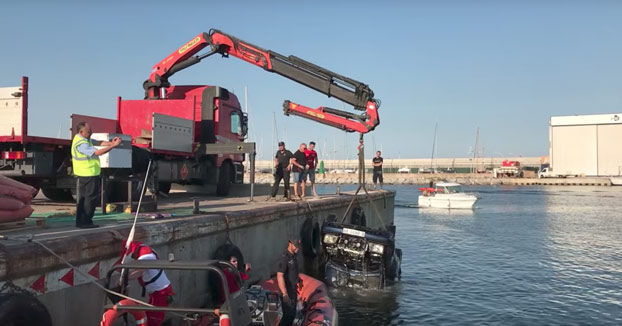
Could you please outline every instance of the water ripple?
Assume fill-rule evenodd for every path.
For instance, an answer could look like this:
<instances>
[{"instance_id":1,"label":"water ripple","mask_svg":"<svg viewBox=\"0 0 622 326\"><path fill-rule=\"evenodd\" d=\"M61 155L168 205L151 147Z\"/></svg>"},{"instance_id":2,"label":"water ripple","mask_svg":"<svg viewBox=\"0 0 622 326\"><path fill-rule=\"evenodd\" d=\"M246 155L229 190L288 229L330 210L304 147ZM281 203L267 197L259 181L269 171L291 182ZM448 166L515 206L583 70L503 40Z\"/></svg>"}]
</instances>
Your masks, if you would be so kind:
<instances>
[{"instance_id":1,"label":"water ripple","mask_svg":"<svg viewBox=\"0 0 622 326\"><path fill-rule=\"evenodd\" d=\"M512 187L506 186L472 187L467 190L479 192L482 197L476 210L470 211L431 210L411 208L418 194L417 187L400 186L392 189L398 190L395 213L398 246L403 249L402 281L382 291L331 291L343 325L622 325L622 188L577 187Z\"/></svg>"}]
</instances>

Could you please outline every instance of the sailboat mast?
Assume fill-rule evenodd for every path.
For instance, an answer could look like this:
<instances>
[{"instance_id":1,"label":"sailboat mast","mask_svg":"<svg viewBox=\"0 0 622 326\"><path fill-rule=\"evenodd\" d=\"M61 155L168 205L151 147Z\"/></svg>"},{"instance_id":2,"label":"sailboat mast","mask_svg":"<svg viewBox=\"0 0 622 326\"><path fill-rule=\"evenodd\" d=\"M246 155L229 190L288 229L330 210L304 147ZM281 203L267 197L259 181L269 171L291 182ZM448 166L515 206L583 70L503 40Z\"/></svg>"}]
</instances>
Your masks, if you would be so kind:
<instances>
[{"instance_id":1,"label":"sailboat mast","mask_svg":"<svg viewBox=\"0 0 622 326\"><path fill-rule=\"evenodd\" d=\"M270 152L275 153L276 151L274 150L275 136L275 128L276 130L275 121L275 114L273 111L272 128L272 135L271 144L270 148L272 148L272 151ZM276 173L275 172L275 168L274 163L271 164L272 168L272 174ZM273 155L272 153L271 155Z\"/></svg>"},{"instance_id":2,"label":"sailboat mast","mask_svg":"<svg viewBox=\"0 0 622 326\"><path fill-rule=\"evenodd\" d=\"M477 127L476 135L475 148L473 155L473 173L477 172L476 171L477 165L478 152L479 140L479 127Z\"/></svg>"},{"instance_id":3,"label":"sailboat mast","mask_svg":"<svg viewBox=\"0 0 622 326\"><path fill-rule=\"evenodd\" d=\"M430 168L433 169L433 160L435 151L435 147L437 135L437 132L438 122L435 123L435 128L433 142L431 157L431 159Z\"/></svg>"}]
</instances>

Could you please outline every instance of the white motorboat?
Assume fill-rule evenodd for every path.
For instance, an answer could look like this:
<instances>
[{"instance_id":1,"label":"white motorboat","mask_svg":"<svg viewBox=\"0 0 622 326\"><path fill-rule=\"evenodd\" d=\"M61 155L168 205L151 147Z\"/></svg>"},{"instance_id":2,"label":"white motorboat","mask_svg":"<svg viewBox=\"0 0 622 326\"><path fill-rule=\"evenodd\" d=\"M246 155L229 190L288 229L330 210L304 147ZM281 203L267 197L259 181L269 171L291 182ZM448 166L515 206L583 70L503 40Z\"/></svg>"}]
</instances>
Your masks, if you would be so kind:
<instances>
[{"instance_id":1,"label":"white motorboat","mask_svg":"<svg viewBox=\"0 0 622 326\"><path fill-rule=\"evenodd\" d=\"M471 209L479 198L476 195L463 192L460 184L451 182L438 182L435 187L425 188L419 188L422 192L418 199L418 206L421 207L445 208L452 209Z\"/></svg>"}]
</instances>

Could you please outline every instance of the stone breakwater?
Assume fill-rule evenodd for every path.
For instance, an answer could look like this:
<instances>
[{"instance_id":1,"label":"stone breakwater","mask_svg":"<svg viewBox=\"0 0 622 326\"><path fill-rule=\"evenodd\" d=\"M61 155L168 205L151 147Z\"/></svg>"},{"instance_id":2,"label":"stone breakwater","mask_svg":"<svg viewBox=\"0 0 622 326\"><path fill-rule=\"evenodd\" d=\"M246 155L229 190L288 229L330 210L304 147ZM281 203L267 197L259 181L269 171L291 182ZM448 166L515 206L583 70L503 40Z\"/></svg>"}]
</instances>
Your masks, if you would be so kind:
<instances>
[{"instance_id":1,"label":"stone breakwater","mask_svg":"<svg viewBox=\"0 0 622 326\"><path fill-rule=\"evenodd\" d=\"M425 185L432 181L451 181L466 185L549 185L572 186L612 186L608 177L587 177L565 178L495 178L490 174L415 174L384 173L384 184L402 184ZM316 174L316 184L358 184L358 174L340 174L328 173L326 174ZM259 184L270 184L274 182L274 178L272 174L264 173L257 173L255 177L255 182ZM366 174L366 184L372 184L372 174ZM249 180L248 173L244 180Z\"/></svg>"}]
</instances>

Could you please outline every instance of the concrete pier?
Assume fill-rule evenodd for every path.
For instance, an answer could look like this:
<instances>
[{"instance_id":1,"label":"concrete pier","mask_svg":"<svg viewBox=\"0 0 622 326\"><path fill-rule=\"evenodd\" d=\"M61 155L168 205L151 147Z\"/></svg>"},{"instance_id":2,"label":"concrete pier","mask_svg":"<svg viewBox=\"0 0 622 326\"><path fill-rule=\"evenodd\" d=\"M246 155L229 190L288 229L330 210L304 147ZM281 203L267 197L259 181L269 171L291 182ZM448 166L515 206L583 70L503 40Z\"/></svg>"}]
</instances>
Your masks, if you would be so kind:
<instances>
[{"instance_id":1,"label":"concrete pier","mask_svg":"<svg viewBox=\"0 0 622 326\"><path fill-rule=\"evenodd\" d=\"M303 225L308 218L319 225L332 213L341 218L352 198L353 194L331 195L306 201L290 202L265 202L265 196L257 197L255 202L248 202L248 198L236 198L216 199L212 197L200 197L201 214L192 215L192 200L180 200L175 193L168 200L175 203L159 211L166 217L154 220L146 216L140 218L135 239L151 244L164 260L171 252L177 260L211 259L215 250L229 239L240 248L246 261L252 264L251 279L264 279L272 275L274 262L285 249L288 237L300 237ZM47 219L49 228L10 232L1 232L7 239L0 241L0 286L8 281L38 296L51 313L55 325L97 325L100 320L105 299L105 294L88 281L95 280L101 282L112 265L118 262L123 243L114 239L111 230L116 230L126 237L131 226L131 215L126 216L96 217L95 222L103 226L95 230L81 230L71 226L73 218L51 217ZM180 272L168 271L168 275L176 292L176 302L172 305L198 307L207 300L208 286L206 275L198 272ZM395 193L388 191L371 192L371 198L380 211L383 222L388 225L393 223ZM360 205L366 213L368 226L376 228L381 224L366 196L358 195L355 199L355 205ZM31 235L73 264L88 277L82 275L53 256L38 245L24 240ZM317 266L317 258L299 256L304 270L312 273ZM130 292L132 296L140 298L138 285L134 282Z\"/></svg>"},{"instance_id":2,"label":"concrete pier","mask_svg":"<svg viewBox=\"0 0 622 326\"><path fill-rule=\"evenodd\" d=\"M426 185L431 181L437 182L442 180L449 181L454 181L466 185L548 185L571 186L612 186L609 177L579 177L557 178L495 178L490 174L450 173L422 174L416 173L384 173L384 184ZM358 175L354 173L348 174L338 174L328 173L325 175L318 175L315 181L319 184L356 184L358 181ZM258 174L256 178L256 183L270 183L273 179L272 175L266 174ZM366 178L368 184L372 183L372 175L367 173Z\"/></svg>"}]
</instances>

